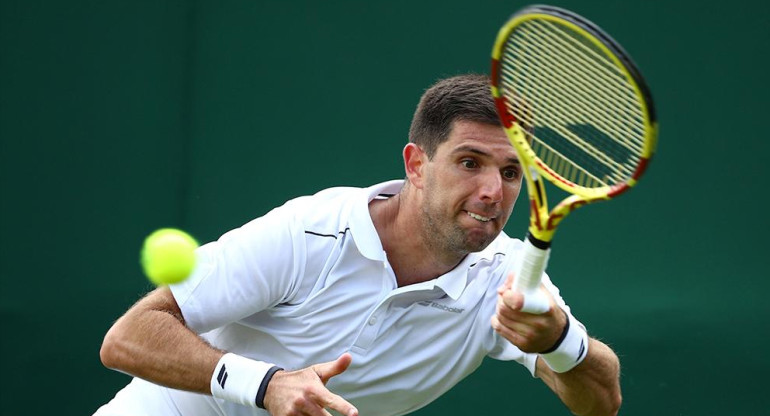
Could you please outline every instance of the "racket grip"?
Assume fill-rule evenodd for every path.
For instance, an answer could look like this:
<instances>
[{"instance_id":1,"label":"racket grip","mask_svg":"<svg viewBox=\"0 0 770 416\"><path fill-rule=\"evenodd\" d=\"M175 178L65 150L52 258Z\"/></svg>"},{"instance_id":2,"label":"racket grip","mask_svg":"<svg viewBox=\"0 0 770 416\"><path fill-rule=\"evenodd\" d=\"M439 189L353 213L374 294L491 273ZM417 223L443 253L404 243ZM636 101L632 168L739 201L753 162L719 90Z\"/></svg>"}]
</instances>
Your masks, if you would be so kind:
<instances>
[{"instance_id":1,"label":"racket grip","mask_svg":"<svg viewBox=\"0 0 770 416\"><path fill-rule=\"evenodd\" d=\"M521 311L536 314L541 314L547 312L550 308L550 304L544 293L540 290L540 286L543 274L546 268L550 252L550 247L546 244L538 244L546 248L536 247L531 240L532 236L528 236L524 243L521 265L519 272L515 275L512 289L524 295L524 304Z\"/></svg>"}]
</instances>

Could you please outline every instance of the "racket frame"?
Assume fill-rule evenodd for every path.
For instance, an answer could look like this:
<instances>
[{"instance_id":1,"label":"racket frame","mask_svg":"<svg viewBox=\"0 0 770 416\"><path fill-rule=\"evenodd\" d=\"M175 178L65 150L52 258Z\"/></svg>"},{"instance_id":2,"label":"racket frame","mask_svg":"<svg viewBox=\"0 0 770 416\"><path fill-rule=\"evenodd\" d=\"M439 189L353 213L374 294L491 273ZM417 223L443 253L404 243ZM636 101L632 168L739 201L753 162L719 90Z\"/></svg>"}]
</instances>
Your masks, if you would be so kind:
<instances>
[{"instance_id":1,"label":"racket frame","mask_svg":"<svg viewBox=\"0 0 770 416\"><path fill-rule=\"evenodd\" d=\"M520 10L512 16L498 32L492 52L492 91L503 126L522 163L530 201L530 236L535 238L538 246L548 247L556 228L563 218L576 208L596 201L610 199L625 192L636 184L641 175L645 172L657 144L657 122L653 103L649 89L635 64L619 44L592 22L572 12L552 6L534 5ZM626 181L606 186L591 188L578 185L560 175L551 169L536 155L515 115L508 110L507 101L500 88L500 63L507 40L515 29L524 23L536 19L540 19L563 25L580 34L592 43L609 57L634 89L637 97L641 97L640 106L643 117L645 137L639 163L633 173ZM542 177L571 195L559 203L549 212L544 185Z\"/></svg>"},{"instance_id":2,"label":"racket frame","mask_svg":"<svg viewBox=\"0 0 770 416\"><path fill-rule=\"evenodd\" d=\"M578 207L601 200L614 198L636 185L639 178L645 171L656 147L658 128L653 103L649 89L636 66L619 44L597 26L580 16L566 10L550 6L534 5L525 8L514 14L498 32L492 52L492 76L491 89L503 127L517 153L524 172L530 204L530 220L527 237L525 241L520 268L514 280L513 290L524 294L524 304L521 311L532 313L544 313L551 308L548 299L540 289L541 281L549 258L551 241L560 222L570 213ZM565 26L583 36L609 57L633 87L640 104L644 126L644 140L639 161L632 175L624 181L593 188L578 185L549 168L536 154L515 114L509 110L507 99L501 90L501 59L506 44L512 32L522 24L535 19L541 19ZM570 194L549 212L543 178ZM517 97L517 105L526 105L522 97Z\"/></svg>"}]
</instances>

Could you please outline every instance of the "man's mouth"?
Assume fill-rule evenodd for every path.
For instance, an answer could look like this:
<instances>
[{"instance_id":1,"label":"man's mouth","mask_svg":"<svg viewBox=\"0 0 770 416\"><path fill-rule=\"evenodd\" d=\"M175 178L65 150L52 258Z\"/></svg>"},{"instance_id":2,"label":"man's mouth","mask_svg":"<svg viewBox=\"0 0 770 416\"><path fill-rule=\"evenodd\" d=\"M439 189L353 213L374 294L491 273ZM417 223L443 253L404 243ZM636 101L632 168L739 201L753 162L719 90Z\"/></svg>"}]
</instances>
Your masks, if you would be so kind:
<instances>
[{"instance_id":1,"label":"man's mouth","mask_svg":"<svg viewBox=\"0 0 770 416\"><path fill-rule=\"evenodd\" d=\"M482 222L488 222L493 218L483 216L469 211L466 211L470 217Z\"/></svg>"}]
</instances>

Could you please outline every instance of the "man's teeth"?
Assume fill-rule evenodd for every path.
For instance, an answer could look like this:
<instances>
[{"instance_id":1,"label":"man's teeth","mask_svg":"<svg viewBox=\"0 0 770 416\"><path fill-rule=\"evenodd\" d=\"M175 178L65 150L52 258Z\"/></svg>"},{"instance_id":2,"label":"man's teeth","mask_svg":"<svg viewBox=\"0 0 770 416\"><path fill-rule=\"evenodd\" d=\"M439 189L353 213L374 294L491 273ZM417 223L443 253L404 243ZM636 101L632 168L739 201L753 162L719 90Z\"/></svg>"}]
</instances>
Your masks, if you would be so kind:
<instances>
[{"instance_id":1,"label":"man's teeth","mask_svg":"<svg viewBox=\"0 0 770 416\"><path fill-rule=\"evenodd\" d=\"M468 215L473 218L480 221L485 222L487 222L491 220L491 218L486 217L470 212L468 212Z\"/></svg>"}]
</instances>

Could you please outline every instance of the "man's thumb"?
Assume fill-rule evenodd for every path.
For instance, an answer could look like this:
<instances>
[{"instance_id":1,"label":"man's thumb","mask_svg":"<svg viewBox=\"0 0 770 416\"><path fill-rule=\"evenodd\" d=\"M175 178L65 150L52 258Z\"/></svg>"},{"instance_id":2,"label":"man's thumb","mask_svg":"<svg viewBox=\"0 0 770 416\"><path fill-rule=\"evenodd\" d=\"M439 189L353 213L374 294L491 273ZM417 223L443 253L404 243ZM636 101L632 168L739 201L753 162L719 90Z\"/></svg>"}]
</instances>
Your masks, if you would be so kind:
<instances>
[{"instance_id":1,"label":"man's thumb","mask_svg":"<svg viewBox=\"0 0 770 416\"><path fill-rule=\"evenodd\" d=\"M327 383L330 378L340 374L348 368L352 361L352 355L349 353L345 353L335 360L313 366L313 368L324 384Z\"/></svg>"}]
</instances>

